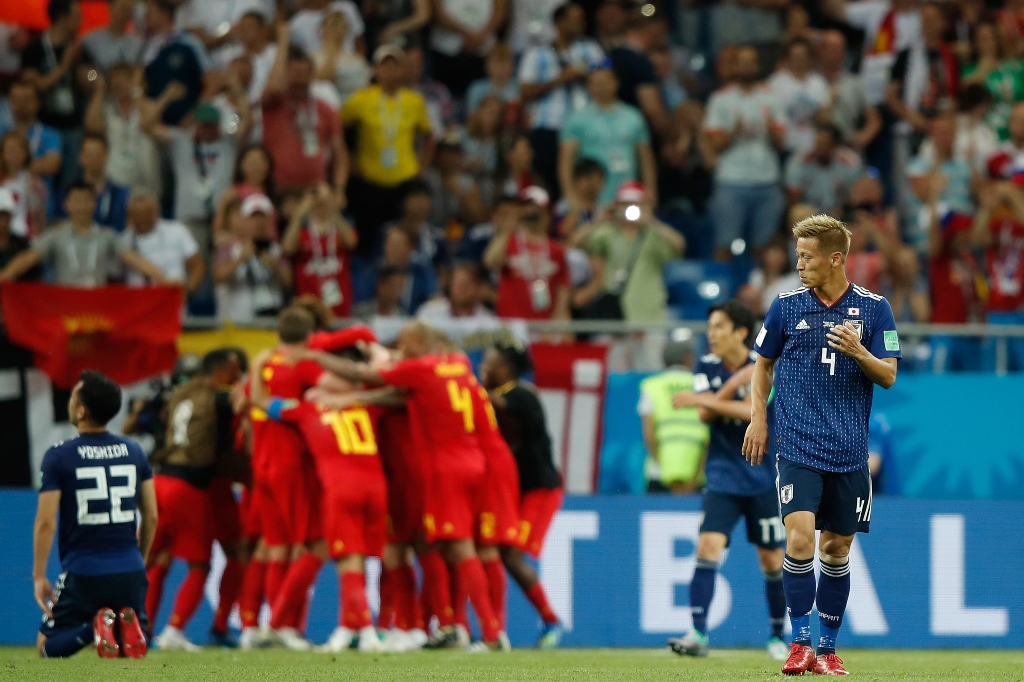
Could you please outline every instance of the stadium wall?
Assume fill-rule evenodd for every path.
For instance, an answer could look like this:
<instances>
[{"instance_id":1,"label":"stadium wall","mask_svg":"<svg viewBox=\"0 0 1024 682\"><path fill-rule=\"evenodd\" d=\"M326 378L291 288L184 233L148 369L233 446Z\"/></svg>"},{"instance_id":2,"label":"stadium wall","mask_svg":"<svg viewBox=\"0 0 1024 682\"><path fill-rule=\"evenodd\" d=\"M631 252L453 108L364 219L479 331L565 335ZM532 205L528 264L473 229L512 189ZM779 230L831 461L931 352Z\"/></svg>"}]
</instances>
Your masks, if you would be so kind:
<instances>
[{"instance_id":1,"label":"stadium wall","mask_svg":"<svg viewBox=\"0 0 1024 682\"><path fill-rule=\"evenodd\" d=\"M1019 566L1024 565L1024 546L1007 535L1007 521L1024 517L1024 501L932 501L879 498L874 506L871 534L859 537L852 551L852 593L840 646L928 648L1016 648L1024 639L1024 592L1020 586ZM550 533L540 567L554 606L567 623L566 646L662 647L666 637L686 631L690 625L687 593L700 514L697 498L580 496L568 498ZM0 496L3 519L0 523L0 580L5 587L0 596L0 645L28 645L34 641L40 615L31 593L31 538L36 496L30 491L2 490ZM710 619L713 646L761 646L768 636L763 584L754 551L740 534L720 573ZM310 615L309 634L314 641L324 641L336 622L337 580L326 568L320 575ZM515 646L531 645L539 628L534 614L512 584L510 591L509 631ZM206 642L222 561L216 561L207 590L207 598L187 632L196 642ZM178 565L164 594L173 595L184 570ZM171 606L167 597L157 624L162 625ZM56 558L51 561L51 577L57 577Z\"/></svg>"}]
</instances>

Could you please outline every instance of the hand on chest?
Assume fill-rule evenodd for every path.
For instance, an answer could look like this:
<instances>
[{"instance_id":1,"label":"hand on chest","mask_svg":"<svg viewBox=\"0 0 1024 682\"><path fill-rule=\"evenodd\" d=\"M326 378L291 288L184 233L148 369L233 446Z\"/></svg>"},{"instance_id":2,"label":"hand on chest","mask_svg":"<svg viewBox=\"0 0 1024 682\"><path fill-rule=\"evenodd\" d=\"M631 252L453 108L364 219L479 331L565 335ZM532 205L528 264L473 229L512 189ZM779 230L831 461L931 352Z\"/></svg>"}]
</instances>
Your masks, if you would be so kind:
<instances>
[{"instance_id":1,"label":"hand on chest","mask_svg":"<svg viewBox=\"0 0 1024 682\"><path fill-rule=\"evenodd\" d=\"M864 309L855 306L843 305L832 308L807 308L794 311L789 317L785 331L788 343L801 348L828 347L827 333L835 326L850 323L863 343L869 332L868 323L864 317Z\"/></svg>"}]
</instances>

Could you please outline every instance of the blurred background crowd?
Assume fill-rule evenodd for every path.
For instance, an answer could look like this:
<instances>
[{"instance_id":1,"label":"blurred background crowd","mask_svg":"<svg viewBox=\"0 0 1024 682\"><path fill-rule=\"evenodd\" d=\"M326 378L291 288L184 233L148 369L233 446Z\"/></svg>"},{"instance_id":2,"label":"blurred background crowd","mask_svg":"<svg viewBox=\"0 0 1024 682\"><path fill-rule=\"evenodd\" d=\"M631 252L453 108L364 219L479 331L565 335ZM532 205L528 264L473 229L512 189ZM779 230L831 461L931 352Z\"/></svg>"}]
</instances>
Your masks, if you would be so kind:
<instances>
[{"instance_id":1,"label":"blurred background crowd","mask_svg":"<svg viewBox=\"0 0 1024 682\"><path fill-rule=\"evenodd\" d=\"M188 291L188 314L245 323L277 312L294 297L315 297L337 318L420 317L434 323L498 318L620 320L638 323L705 318L708 303L735 295L761 314L777 293L798 288L787 225L811 214L825 212L845 220L855 235L846 268L852 281L889 297L899 322L1024 324L1024 1L800 0L255 0L111 0L98 16L72 0L51 0L45 31L0 23L0 281L39 278L62 285L178 283ZM995 360L986 340L934 335L909 356L938 371L979 369ZM1008 369L1024 370L1024 342L1009 343Z\"/></svg>"}]
</instances>

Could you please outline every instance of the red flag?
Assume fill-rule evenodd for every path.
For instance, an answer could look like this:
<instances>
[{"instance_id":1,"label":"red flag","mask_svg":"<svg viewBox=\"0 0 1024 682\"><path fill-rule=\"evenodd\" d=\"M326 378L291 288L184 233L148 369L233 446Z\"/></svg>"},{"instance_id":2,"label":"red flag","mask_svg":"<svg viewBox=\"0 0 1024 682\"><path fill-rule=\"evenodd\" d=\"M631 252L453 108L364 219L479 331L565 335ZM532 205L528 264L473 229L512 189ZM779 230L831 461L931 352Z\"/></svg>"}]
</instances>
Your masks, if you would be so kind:
<instances>
[{"instance_id":1,"label":"red flag","mask_svg":"<svg viewBox=\"0 0 1024 682\"><path fill-rule=\"evenodd\" d=\"M181 331L182 289L175 287L157 287L137 288L114 286L92 289L54 286L31 283L9 283L0 288L0 301L9 340L35 352L35 363L58 387L71 388L82 370L91 369L101 371L119 384L128 384L172 370L177 356L176 340Z\"/></svg>"}]
</instances>

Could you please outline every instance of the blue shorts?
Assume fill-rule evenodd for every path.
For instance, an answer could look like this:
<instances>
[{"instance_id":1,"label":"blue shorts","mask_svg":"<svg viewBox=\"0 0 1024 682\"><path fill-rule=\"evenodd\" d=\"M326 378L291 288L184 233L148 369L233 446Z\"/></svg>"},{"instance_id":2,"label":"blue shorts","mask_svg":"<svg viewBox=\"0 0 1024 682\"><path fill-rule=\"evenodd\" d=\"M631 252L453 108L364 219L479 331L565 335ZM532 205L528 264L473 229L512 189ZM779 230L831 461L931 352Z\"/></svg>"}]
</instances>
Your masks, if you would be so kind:
<instances>
[{"instance_id":1,"label":"blue shorts","mask_svg":"<svg viewBox=\"0 0 1024 682\"><path fill-rule=\"evenodd\" d=\"M870 474L867 463L860 470L844 473L828 472L788 460L781 456L777 458L779 500L783 521L789 513L806 510L815 514L815 529L828 531L844 536L869 532L872 504L872 490Z\"/></svg>"},{"instance_id":2,"label":"blue shorts","mask_svg":"<svg viewBox=\"0 0 1024 682\"><path fill-rule=\"evenodd\" d=\"M709 491L705 492L702 501L703 518L700 527L700 533L711 532L724 534L727 538L727 547L731 541L731 534L739 518L745 518L748 541L762 549L775 549L783 547L785 540L785 533L779 510L778 501L775 491L770 490L758 495L745 496Z\"/></svg>"},{"instance_id":3,"label":"blue shorts","mask_svg":"<svg viewBox=\"0 0 1024 682\"><path fill-rule=\"evenodd\" d=\"M100 609L108 607L118 613L122 608L131 607L136 611L143 632L148 632L148 619L145 609L145 603L148 581L144 570L125 573L96 575L83 575L71 573L62 573L54 586L54 602L52 608L53 619L44 618L38 631L47 637L64 630L91 622Z\"/></svg>"}]
</instances>

